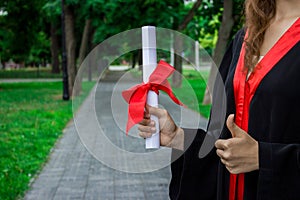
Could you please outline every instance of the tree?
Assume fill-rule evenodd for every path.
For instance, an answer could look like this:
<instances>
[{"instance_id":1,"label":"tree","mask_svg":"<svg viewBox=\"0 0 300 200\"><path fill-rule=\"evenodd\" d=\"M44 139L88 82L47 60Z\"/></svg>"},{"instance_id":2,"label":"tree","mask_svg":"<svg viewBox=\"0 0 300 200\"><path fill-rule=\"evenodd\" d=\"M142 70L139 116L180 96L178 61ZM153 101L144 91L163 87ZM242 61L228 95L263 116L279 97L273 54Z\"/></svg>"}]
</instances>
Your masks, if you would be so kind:
<instances>
[{"instance_id":1,"label":"tree","mask_svg":"<svg viewBox=\"0 0 300 200\"><path fill-rule=\"evenodd\" d=\"M175 57L174 62L174 68L180 73L174 73L172 77L172 86L176 87L180 87L182 82L182 54L183 50L182 48L183 42L181 38L180 37L176 37L175 39L174 46L175 51L177 52L174 57ZM188 23L192 20L195 15L196 12L200 6L202 2L202 0L197 0L194 4L192 8L191 8L177 28L177 31L182 31L187 27Z\"/></svg>"},{"instance_id":2,"label":"tree","mask_svg":"<svg viewBox=\"0 0 300 200\"><path fill-rule=\"evenodd\" d=\"M188 23L192 20L201 4L202 0L197 0L189 10L185 9L184 1L180 0L169 0L165 1L155 0L149 0L145 1L141 0L120 0L116 1L108 1L105 5L104 22L100 23L96 30L95 37L95 42L101 42L106 38L113 35L126 30L133 28L139 28L146 25L161 26L159 27L171 28L179 31L183 31L187 27ZM177 71L181 72L182 68L181 53L178 54L180 55L175 57L175 67ZM172 85L181 85L181 76L176 77L176 74ZM183 48L180 41L175 42L176 47L173 49L177 50ZM134 64L135 60L138 53L134 52L132 58ZM123 21L117 27L116 23L120 21ZM157 12L158 10L163 11L165 12ZM174 20L170 21L172 17Z\"/></svg>"},{"instance_id":3,"label":"tree","mask_svg":"<svg viewBox=\"0 0 300 200\"><path fill-rule=\"evenodd\" d=\"M17 62L24 64L26 60L29 56L31 47L37 40L38 35L42 28L41 18L38 16L41 16L41 9L44 2L43 0L31 0L33 1L19 0L12 1L6 0L2 0L0 3L1 10L7 13L5 16L1 16L0 23L1 31L0 29L1 38L5 39L4 45L5 49L1 56L6 60L10 58L14 59Z\"/></svg>"},{"instance_id":4,"label":"tree","mask_svg":"<svg viewBox=\"0 0 300 200\"><path fill-rule=\"evenodd\" d=\"M80 48L79 53L79 63L80 65L83 61L87 53L88 49L88 44L90 39L89 38L91 30L91 21L92 23L91 19L86 19L84 29L82 36Z\"/></svg>"},{"instance_id":5,"label":"tree","mask_svg":"<svg viewBox=\"0 0 300 200\"><path fill-rule=\"evenodd\" d=\"M37 34L36 38L36 42L31 46L29 53L29 55L26 62L30 64L32 66L39 66L41 65L45 67L48 61L51 57L49 50L50 46L50 42L48 37L45 32L41 31Z\"/></svg>"},{"instance_id":6,"label":"tree","mask_svg":"<svg viewBox=\"0 0 300 200\"><path fill-rule=\"evenodd\" d=\"M60 69L59 54L59 44L58 33L57 33L58 31L56 23L52 22L51 25L51 33L50 31L51 39L51 59L52 73L60 73Z\"/></svg>"},{"instance_id":7,"label":"tree","mask_svg":"<svg viewBox=\"0 0 300 200\"><path fill-rule=\"evenodd\" d=\"M60 20L61 10L60 1L55 0L51 0L46 3L43 7L43 14L46 22L50 23L50 41L51 57L52 73L59 73L60 71L60 65L59 56L60 50L59 52L60 47L59 42L59 30Z\"/></svg>"},{"instance_id":8,"label":"tree","mask_svg":"<svg viewBox=\"0 0 300 200\"><path fill-rule=\"evenodd\" d=\"M217 68L220 64L223 56L225 52L227 44L231 37L233 33L232 32L235 22L239 22L240 19L239 17L235 17L234 13L235 14L233 10L234 8L234 0L225 0L224 3L222 18L221 27L220 25L219 31L218 38L215 50L213 55L213 59L214 63L212 65L208 82L203 101L203 104L211 104L212 100L210 94L212 94L214 85L215 78L217 74ZM236 0L235 4L241 5L241 2L238 1L240 0ZM235 6L239 9L235 9L240 11L241 11L241 7L239 6Z\"/></svg>"},{"instance_id":9,"label":"tree","mask_svg":"<svg viewBox=\"0 0 300 200\"><path fill-rule=\"evenodd\" d=\"M74 91L74 95L73 92L73 86L75 81L77 69L76 71L76 47L75 28L74 29L75 20L74 5L64 5L63 10L64 8L65 18L65 22L64 20L65 26L66 45L67 63L68 74L69 80L68 78L69 86L69 92L70 96L75 95L77 95L79 91Z\"/></svg>"},{"instance_id":10,"label":"tree","mask_svg":"<svg viewBox=\"0 0 300 200\"><path fill-rule=\"evenodd\" d=\"M167 0L163 1L157 0L146 0L148 1L140 0L119 0L115 1L108 1L103 5L102 10L104 10L103 15L99 17L94 20L98 25L95 33L94 42L101 42L107 38L111 36L126 30L135 28L139 28L146 25L151 25L159 27L173 28L173 24L170 19L173 18L182 17L182 13L178 14L184 5L182 0ZM133 51L131 56L129 56L132 60L132 66L134 66L137 60L141 65L141 50L137 50ZM123 22L117 25L115 24L121 21ZM164 12L157 12L158 10Z\"/></svg>"}]
</instances>

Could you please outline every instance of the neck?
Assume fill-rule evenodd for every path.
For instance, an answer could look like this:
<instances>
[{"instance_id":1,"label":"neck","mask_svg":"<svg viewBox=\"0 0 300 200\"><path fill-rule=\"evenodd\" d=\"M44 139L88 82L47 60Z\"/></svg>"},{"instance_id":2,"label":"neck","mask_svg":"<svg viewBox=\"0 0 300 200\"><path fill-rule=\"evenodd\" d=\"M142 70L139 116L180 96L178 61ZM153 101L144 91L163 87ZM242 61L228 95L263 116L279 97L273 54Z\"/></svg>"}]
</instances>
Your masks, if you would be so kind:
<instances>
[{"instance_id":1,"label":"neck","mask_svg":"<svg viewBox=\"0 0 300 200\"><path fill-rule=\"evenodd\" d=\"M276 0L276 11L275 20L279 20L287 18L293 18L300 17L300 1L298 0Z\"/></svg>"}]
</instances>

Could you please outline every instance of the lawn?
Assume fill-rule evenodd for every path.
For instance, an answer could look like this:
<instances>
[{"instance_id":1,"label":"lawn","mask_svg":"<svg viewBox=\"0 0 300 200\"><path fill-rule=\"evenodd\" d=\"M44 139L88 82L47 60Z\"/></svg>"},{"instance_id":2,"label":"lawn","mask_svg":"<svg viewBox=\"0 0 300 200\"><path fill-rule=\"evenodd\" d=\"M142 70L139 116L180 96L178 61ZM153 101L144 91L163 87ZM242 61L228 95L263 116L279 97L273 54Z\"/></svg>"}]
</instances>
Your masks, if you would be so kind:
<instances>
[{"instance_id":1,"label":"lawn","mask_svg":"<svg viewBox=\"0 0 300 200\"><path fill-rule=\"evenodd\" d=\"M203 71L199 72L195 70L190 69L186 69L184 70L183 71L183 77L182 86L179 88L173 88L173 90L175 94L186 106L195 111L200 112L201 115L207 118L209 118L211 105L203 105L202 103L203 99L207 81L209 76L209 71Z\"/></svg>"},{"instance_id":2,"label":"lawn","mask_svg":"<svg viewBox=\"0 0 300 200\"><path fill-rule=\"evenodd\" d=\"M72 101L62 101L62 82L52 82L50 83L14 83L0 84L0 175L0 199L14 199L22 197L24 193L28 188L30 181L41 168L47 159L50 152L56 141L60 136L64 127L72 117ZM84 91L88 91L95 83L85 81L83 85ZM88 92L84 92L81 96L86 96Z\"/></svg>"},{"instance_id":3,"label":"lawn","mask_svg":"<svg viewBox=\"0 0 300 200\"><path fill-rule=\"evenodd\" d=\"M60 74L55 74L51 73L51 69L49 68L22 68L22 69L4 70L0 70L0 78L10 79L11 78L60 78L63 76Z\"/></svg>"}]
</instances>

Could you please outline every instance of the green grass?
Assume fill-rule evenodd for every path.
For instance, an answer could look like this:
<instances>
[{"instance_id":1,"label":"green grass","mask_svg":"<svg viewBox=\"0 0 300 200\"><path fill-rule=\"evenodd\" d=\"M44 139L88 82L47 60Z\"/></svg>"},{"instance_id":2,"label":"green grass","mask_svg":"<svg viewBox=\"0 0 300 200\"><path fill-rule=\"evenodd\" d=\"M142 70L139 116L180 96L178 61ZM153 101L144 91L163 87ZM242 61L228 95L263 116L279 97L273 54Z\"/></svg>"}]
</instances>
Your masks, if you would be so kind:
<instances>
[{"instance_id":1,"label":"green grass","mask_svg":"<svg viewBox=\"0 0 300 200\"><path fill-rule=\"evenodd\" d=\"M62 101L62 83L58 82L52 83L14 83L0 84L0 199L12 199L21 198L28 187L30 181L41 168L47 159L50 152L54 144L61 134L63 129L72 117L72 101ZM95 84L90 82L84 82L83 87L84 92L81 96L87 96L89 89Z\"/></svg>"},{"instance_id":2,"label":"green grass","mask_svg":"<svg viewBox=\"0 0 300 200\"><path fill-rule=\"evenodd\" d=\"M47 68L40 68L39 70L36 68L25 68L23 69L5 70L0 70L0 78L8 78L6 79L15 78L60 78L63 76L60 74L53 74L51 73L51 69Z\"/></svg>"},{"instance_id":3,"label":"green grass","mask_svg":"<svg viewBox=\"0 0 300 200\"><path fill-rule=\"evenodd\" d=\"M189 108L198 112L203 116L207 118L209 117L210 113L211 105L203 105L202 103L206 87L206 85L209 75L209 71L201 71L201 73L195 70L185 70L183 71L183 75L182 86L179 88L173 88L173 90L176 96Z\"/></svg>"}]
</instances>

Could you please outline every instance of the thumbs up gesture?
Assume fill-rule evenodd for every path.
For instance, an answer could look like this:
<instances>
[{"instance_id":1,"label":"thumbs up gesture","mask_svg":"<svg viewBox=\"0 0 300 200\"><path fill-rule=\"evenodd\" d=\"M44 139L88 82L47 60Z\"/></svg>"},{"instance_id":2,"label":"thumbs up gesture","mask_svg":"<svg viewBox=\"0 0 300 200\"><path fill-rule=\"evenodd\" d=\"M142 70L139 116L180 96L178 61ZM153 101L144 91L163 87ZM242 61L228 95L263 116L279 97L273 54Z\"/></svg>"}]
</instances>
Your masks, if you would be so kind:
<instances>
[{"instance_id":1,"label":"thumbs up gesture","mask_svg":"<svg viewBox=\"0 0 300 200\"><path fill-rule=\"evenodd\" d=\"M239 127L234 123L234 116L232 113L227 119L226 123L228 128L232 135L232 138L228 139L220 139L216 141L215 146L217 148L216 153L220 157L221 161L226 167L230 173L235 174L243 173L253 171L259 169L258 142L255 140L247 133Z\"/></svg>"}]
</instances>

